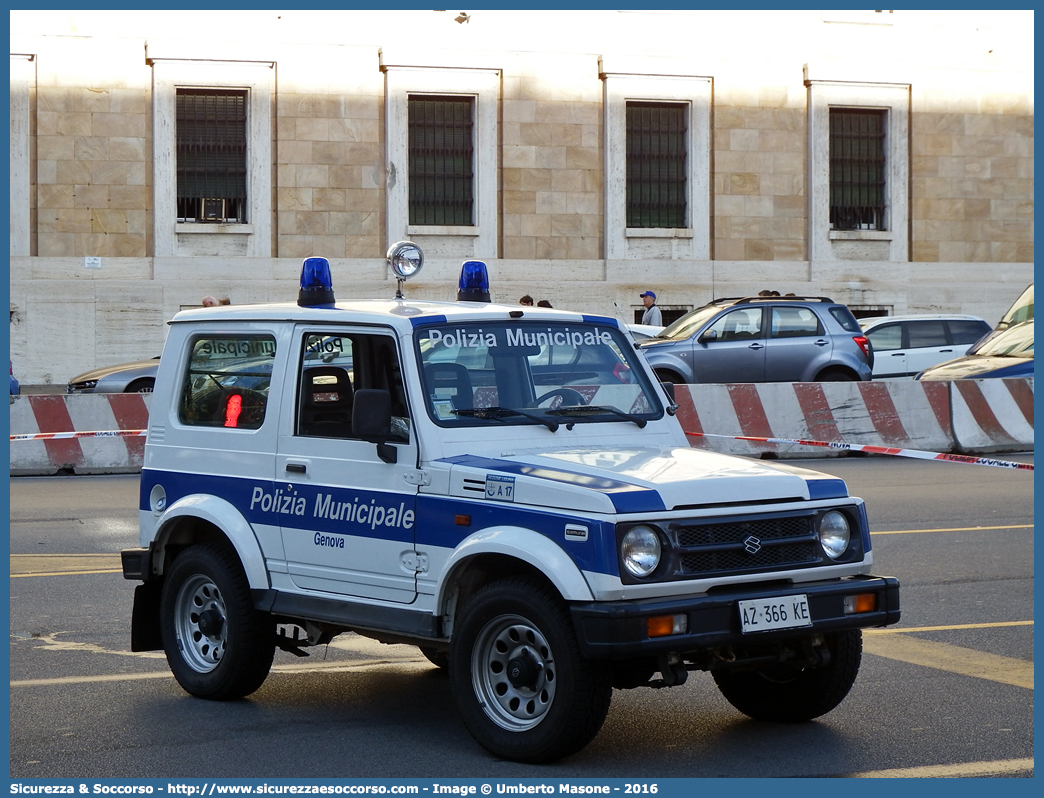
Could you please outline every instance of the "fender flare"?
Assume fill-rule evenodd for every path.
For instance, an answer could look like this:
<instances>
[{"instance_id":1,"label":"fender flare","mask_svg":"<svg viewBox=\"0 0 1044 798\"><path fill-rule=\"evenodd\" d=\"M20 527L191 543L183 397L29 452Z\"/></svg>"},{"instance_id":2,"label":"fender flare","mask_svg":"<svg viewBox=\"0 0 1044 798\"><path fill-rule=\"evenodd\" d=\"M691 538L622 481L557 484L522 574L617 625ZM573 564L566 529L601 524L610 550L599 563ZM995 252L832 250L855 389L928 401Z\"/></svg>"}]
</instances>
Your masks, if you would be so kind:
<instances>
[{"instance_id":1,"label":"fender flare","mask_svg":"<svg viewBox=\"0 0 1044 798\"><path fill-rule=\"evenodd\" d=\"M692 366L677 355L672 353L657 354L654 349L650 351L643 352L651 369L668 369L682 375L692 370Z\"/></svg>"},{"instance_id":2,"label":"fender flare","mask_svg":"<svg viewBox=\"0 0 1044 798\"><path fill-rule=\"evenodd\" d=\"M175 521L182 518L191 518L207 521L221 531L234 547L245 572L250 589L269 589L270 582L266 563L259 543L251 525L237 508L226 500L211 495L195 494L180 498L167 509L160 520L155 540L162 541L164 548Z\"/></svg>"},{"instance_id":3,"label":"fender flare","mask_svg":"<svg viewBox=\"0 0 1044 798\"><path fill-rule=\"evenodd\" d=\"M435 605L440 608L445 605L447 588L454 574L468 561L477 556L488 554L504 555L524 562L536 568L550 580L563 598L568 601L594 601L594 595L582 572L563 549L544 535L525 528L512 526L497 526L478 531L470 535L458 545L446 562L439 576Z\"/></svg>"}]
</instances>

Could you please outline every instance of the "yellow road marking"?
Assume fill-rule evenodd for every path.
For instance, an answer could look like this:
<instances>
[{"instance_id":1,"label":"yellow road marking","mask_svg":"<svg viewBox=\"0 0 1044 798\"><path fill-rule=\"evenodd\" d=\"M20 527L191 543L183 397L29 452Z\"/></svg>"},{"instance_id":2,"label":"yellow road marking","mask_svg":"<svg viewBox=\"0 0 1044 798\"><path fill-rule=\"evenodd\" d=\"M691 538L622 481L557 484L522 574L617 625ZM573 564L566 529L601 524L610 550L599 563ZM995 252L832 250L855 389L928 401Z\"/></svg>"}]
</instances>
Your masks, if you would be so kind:
<instances>
[{"instance_id":1,"label":"yellow road marking","mask_svg":"<svg viewBox=\"0 0 1044 798\"><path fill-rule=\"evenodd\" d=\"M967 676L985 679L1032 690L1034 685L1034 666L1033 662L982 652L945 643L928 641L900 634L887 636L868 635L863 642L863 650L868 653L887 658Z\"/></svg>"},{"instance_id":2,"label":"yellow road marking","mask_svg":"<svg viewBox=\"0 0 1044 798\"><path fill-rule=\"evenodd\" d=\"M393 665L410 669L421 668L427 670L432 667L425 658L419 656L414 660L351 661L347 660L310 664L274 665L271 673L340 672L364 671L375 668L386 668ZM93 676L77 676L11 681L9 687L32 687L142 680L167 678L173 680L173 674L168 671L130 674L113 674Z\"/></svg>"},{"instance_id":3,"label":"yellow road marking","mask_svg":"<svg viewBox=\"0 0 1044 798\"><path fill-rule=\"evenodd\" d=\"M980 531L1012 529L1031 529L1035 526L1032 524L1025 524L1021 525L983 526L960 528L946 528L884 531L872 531L871 536L881 535L925 533L938 532Z\"/></svg>"},{"instance_id":4,"label":"yellow road marking","mask_svg":"<svg viewBox=\"0 0 1044 798\"><path fill-rule=\"evenodd\" d=\"M122 573L121 554L100 554L10 554L10 574L12 578L32 576L58 576L88 574Z\"/></svg>"},{"instance_id":5,"label":"yellow road marking","mask_svg":"<svg viewBox=\"0 0 1044 798\"><path fill-rule=\"evenodd\" d=\"M970 778L1030 771L1034 770L1034 758L963 763L861 772L845 774L854 778L950 778L959 777Z\"/></svg>"},{"instance_id":6,"label":"yellow road marking","mask_svg":"<svg viewBox=\"0 0 1044 798\"><path fill-rule=\"evenodd\" d=\"M877 629L865 629L864 634L877 635L881 634L910 633L936 631L963 630L1023 626L1034 626L1034 620L1018 621L971 624L903 628L902 627L893 627Z\"/></svg>"}]
</instances>

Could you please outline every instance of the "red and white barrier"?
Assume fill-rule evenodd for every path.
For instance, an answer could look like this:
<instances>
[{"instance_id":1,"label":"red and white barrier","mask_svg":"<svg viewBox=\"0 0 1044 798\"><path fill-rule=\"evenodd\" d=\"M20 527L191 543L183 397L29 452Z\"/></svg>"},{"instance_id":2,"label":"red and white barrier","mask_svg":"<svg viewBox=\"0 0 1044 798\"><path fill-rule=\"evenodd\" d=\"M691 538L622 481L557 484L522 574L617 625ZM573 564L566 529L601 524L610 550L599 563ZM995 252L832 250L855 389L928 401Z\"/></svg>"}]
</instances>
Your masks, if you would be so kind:
<instances>
[{"instance_id":1,"label":"red and white barrier","mask_svg":"<svg viewBox=\"0 0 1044 798\"><path fill-rule=\"evenodd\" d=\"M1009 451L1023 447L1026 441L1033 442L1034 410L1033 379L962 380L951 383L952 421L957 451L975 451L980 452Z\"/></svg>"},{"instance_id":2,"label":"red and white barrier","mask_svg":"<svg viewBox=\"0 0 1044 798\"><path fill-rule=\"evenodd\" d=\"M10 430L13 435L10 447L11 475L52 474L65 470L81 473L120 473L140 470L143 460L145 438L141 433L147 426L150 394L86 394L82 395L26 395L13 397L10 409ZM28 440L17 440L15 436L33 436Z\"/></svg>"},{"instance_id":3,"label":"red and white barrier","mask_svg":"<svg viewBox=\"0 0 1044 798\"><path fill-rule=\"evenodd\" d=\"M692 446L754 457L769 453L782 457L822 457L825 450L807 445L735 438L810 440L944 452L989 452L1033 449L1033 379L1007 380L965 380L950 382L921 382L910 380L832 383L777 383L675 386L679 420L686 431L725 437L691 437Z\"/></svg>"}]
</instances>

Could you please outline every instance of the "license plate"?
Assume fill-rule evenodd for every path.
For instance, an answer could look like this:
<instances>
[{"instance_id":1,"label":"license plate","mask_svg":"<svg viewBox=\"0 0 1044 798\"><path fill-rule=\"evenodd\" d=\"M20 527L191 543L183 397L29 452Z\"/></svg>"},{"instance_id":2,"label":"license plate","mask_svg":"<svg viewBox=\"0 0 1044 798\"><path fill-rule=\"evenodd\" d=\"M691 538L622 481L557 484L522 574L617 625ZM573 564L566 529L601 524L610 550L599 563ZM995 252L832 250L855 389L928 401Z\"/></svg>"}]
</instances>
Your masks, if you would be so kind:
<instances>
[{"instance_id":1,"label":"license plate","mask_svg":"<svg viewBox=\"0 0 1044 798\"><path fill-rule=\"evenodd\" d=\"M742 632L746 633L812 626L806 594L793 596L773 597L755 600L738 601Z\"/></svg>"}]
</instances>

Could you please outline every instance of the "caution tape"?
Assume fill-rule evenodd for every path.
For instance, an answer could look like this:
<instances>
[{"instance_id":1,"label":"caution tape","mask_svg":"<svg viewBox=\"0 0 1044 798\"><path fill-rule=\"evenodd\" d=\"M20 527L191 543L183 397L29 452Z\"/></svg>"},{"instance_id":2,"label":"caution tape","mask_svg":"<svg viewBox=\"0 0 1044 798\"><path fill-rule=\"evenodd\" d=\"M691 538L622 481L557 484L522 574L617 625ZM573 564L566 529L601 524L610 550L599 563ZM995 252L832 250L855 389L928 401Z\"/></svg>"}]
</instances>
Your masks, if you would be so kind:
<instances>
[{"instance_id":1,"label":"caution tape","mask_svg":"<svg viewBox=\"0 0 1044 798\"><path fill-rule=\"evenodd\" d=\"M109 438L142 437L146 436L146 430L118 430L96 431L40 433L16 434L10 435L10 441L51 440L85 438Z\"/></svg>"},{"instance_id":2,"label":"caution tape","mask_svg":"<svg viewBox=\"0 0 1044 798\"><path fill-rule=\"evenodd\" d=\"M841 442L827 442L807 440L744 436L733 436L705 433L685 432L690 436L782 444L793 444L904 457L929 460L956 462L965 464L978 465L1033 471L1035 467L1031 464L977 457L871 445L852 444Z\"/></svg>"}]
</instances>

